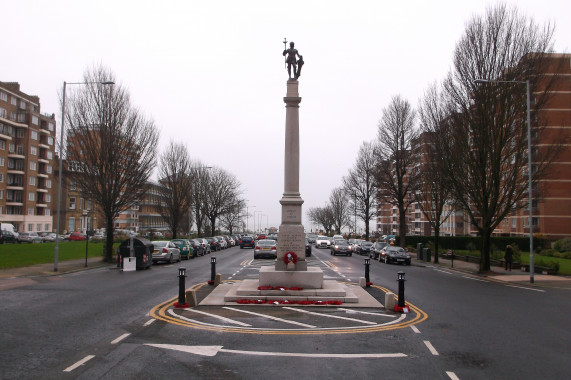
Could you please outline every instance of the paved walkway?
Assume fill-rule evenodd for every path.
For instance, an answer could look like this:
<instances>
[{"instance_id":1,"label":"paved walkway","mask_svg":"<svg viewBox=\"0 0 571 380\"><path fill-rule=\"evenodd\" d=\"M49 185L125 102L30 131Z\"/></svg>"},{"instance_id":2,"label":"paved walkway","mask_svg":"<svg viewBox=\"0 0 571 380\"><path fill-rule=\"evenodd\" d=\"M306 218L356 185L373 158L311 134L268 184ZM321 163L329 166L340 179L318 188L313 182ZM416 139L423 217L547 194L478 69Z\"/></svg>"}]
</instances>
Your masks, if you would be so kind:
<instances>
[{"instance_id":1,"label":"paved walkway","mask_svg":"<svg viewBox=\"0 0 571 380\"><path fill-rule=\"evenodd\" d=\"M519 269L505 272L504 268L492 266L491 271L484 274L479 273L479 264L456 259L453 263L453 269L451 260L445 259L439 256L439 263L437 264L416 260L416 254L412 253L413 260L413 264L420 265L432 265L472 274L500 281L520 284L521 285L530 285L571 289L571 276L561 276L538 274L534 273L534 284L530 283L530 273Z\"/></svg>"},{"instance_id":2,"label":"paved walkway","mask_svg":"<svg viewBox=\"0 0 571 380\"><path fill-rule=\"evenodd\" d=\"M85 266L85 259L62 261L58 262L58 271L54 272L54 263L41 264L25 267L5 269L0 269L0 279L20 277L43 276L57 275L101 267L112 267L117 265L113 264L104 263L100 257L95 258L88 258L87 269Z\"/></svg>"}]
</instances>

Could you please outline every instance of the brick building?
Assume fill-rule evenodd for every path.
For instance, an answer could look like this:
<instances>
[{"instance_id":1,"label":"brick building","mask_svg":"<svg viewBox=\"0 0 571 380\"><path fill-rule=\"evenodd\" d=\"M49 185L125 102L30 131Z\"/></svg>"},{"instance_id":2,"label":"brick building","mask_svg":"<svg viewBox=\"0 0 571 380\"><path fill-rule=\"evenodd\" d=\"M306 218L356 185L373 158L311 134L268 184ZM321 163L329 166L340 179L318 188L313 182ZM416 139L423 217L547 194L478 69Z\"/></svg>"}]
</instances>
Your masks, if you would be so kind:
<instances>
[{"instance_id":1,"label":"brick building","mask_svg":"<svg viewBox=\"0 0 571 380\"><path fill-rule=\"evenodd\" d=\"M51 232L55 228L52 221L51 206L56 203L53 171L55 160L55 137L56 129L55 114L41 114L39 97L21 92L19 82L0 82L0 222L13 224L19 232Z\"/></svg>"}]
</instances>

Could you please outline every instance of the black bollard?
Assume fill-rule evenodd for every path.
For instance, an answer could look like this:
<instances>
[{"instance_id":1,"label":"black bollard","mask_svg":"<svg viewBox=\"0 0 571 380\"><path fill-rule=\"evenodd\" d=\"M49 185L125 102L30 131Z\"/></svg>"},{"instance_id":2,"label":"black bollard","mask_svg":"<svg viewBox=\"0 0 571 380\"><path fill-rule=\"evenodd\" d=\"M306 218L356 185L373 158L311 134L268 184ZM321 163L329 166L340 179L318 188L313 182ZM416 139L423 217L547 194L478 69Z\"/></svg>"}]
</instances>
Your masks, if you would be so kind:
<instances>
[{"instance_id":1,"label":"black bollard","mask_svg":"<svg viewBox=\"0 0 571 380\"><path fill-rule=\"evenodd\" d=\"M181 305L185 305L186 303L185 290L185 280L186 276L185 274L186 268L180 266L179 271L179 291L178 304Z\"/></svg>"},{"instance_id":2,"label":"black bollard","mask_svg":"<svg viewBox=\"0 0 571 380\"><path fill-rule=\"evenodd\" d=\"M406 281L404 277L405 277L405 272L398 272L398 279L397 281L399 282L398 287L398 307L405 307L404 283Z\"/></svg>"},{"instance_id":3,"label":"black bollard","mask_svg":"<svg viewBox=\"0 0 571 380\"><path fill-rule=\"evenodd\" d=\"M370 258L365 258L365 273L366 287L370 287Z\"/></svg>"},{"instance_id":4,"label":"black bollard","mask_svg":"<svg viewBox=\"0 0 571 380\"><path fill-rule=\"evenodd\" d=\"M454 250L451 250L451 268L454 268Z\"/></svg>"},{"instance_id":5,"label":"black bollard","mask_svg":"<svg viewBox=\"0 0 571 380\"><path fill-rule=\"evenodd\" d=\"M216 269L216 257L211 257L211 279L209 282L210 285L214 285L215 281Z\"/></svg>"}]
</instances>

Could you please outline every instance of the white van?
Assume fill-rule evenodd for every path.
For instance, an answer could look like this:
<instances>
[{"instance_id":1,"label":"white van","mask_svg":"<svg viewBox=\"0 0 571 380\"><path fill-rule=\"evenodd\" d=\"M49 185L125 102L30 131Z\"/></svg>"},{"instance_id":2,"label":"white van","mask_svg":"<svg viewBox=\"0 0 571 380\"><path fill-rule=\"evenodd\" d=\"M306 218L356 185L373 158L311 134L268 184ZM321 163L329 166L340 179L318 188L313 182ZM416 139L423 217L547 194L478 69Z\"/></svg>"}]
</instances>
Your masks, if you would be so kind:
<instances>
[{"instance_id":1,"label":"white van","mask_svg":"<svg viewBox=\"0 0 571 380\"><path fill-rule=\"evenodd\" d=\"M0 226L0 230L4 231L8 231L12 232L17 238L19 236L18 232L17 232L12 224L6 223L1 223Z\"/></svg>"}]
</instances>

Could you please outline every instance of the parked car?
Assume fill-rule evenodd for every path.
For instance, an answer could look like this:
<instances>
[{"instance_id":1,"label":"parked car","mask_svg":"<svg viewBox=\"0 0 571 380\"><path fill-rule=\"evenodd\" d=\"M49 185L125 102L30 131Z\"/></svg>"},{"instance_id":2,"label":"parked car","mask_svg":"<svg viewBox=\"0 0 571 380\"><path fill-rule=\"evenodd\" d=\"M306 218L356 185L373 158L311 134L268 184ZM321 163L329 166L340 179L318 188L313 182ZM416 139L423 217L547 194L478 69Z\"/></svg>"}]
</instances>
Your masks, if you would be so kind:
<instances>
[{"instance_id":1,"label":"parked car","mask_svg":"<svg viewBox=\"0 0 571 380\"><path fill-rule=\"evenodd\" d=\"M181 259L186 259L187 261L190 257L194 258L194 249L192 249L190 242L186 239L175 239L171 240L179 250L180 252Z\"/></svg>"},{"instance_id":2,"label":"parked car","mask_svg":"<svg viewBox=\"0 0 571 380\"><path fill-rule=\"evenodd\" d=\"M211 248L210 244L207 239L203 238L197 238L193 240L195 240L199 243L200 243L203 248L203 254L210 254L211 252Z\"/></svg>"},{"instance_id":3,"label":"parked car","mask_svg":"<svg viewBox=\"0 0 571 380\"><path fill-rule=\"evenodd\" d=\"M181 259L180 251L173 242L169 241L153 241L154 251L153 249L152 259L153 263L161 261L168 261L170 264L176 261L180 263Z\"/></svg>"},{"instance_id":4,"label":"parked car","mask_svg":"<svg viewBox=\"0 0 571 380\"><path fill-rule=\"evenodd\" d=\"M218 241L220 245L221 249L225 249L229 247L227 240L223 237L221 236L217 236L214 238L218 239Z\"/></svg>"},{"instance_id":5,"label":"parked car","mask_svg":"<svg viewBox=\"0 0 571 380\"><path fill-rule=\"evenodd\" d=\"M387 246L387 242L375 242L371 247L369 255L369 257L379 261L382 259L380 259L383 254L383 249Z\"/></svg>"},{"instance_id":6,"label":"parked car","mask_svg":"<svg viewBox=\"0 0 571 380\"><path fill-rule=\"evenodd\" d=\"M257 240L262 240L267 238L266 235L267 234L258 234L257 236Z\"/></svg>"},{"instance_id":7,"label":"parked car","mask_svg":"<svg viewBox=\"0 0 571 380\"><path fill-rule=\"evenodd\" d=\"M309 241L309 243L315 243L318 236L314 234L309 234L308 233L307 238Z\"/></svg>"},{"instance_id":8,"label":"parked car","mask_svg":"<svg viewBox=\"0 0 571 380\"><path fill-rule=\"evenodd\" d=\"M309 240L309 239L306 238L305 241L305 255L306 257L310 257L312 254L312 246Z\"/></svg>"},{"instance_id":9,"label":"parked car","mask_svg":"<svg viewBox=\"0 0 571 380\"><path fill-rule=\"evenodd\" d=\"M0 231L0 244L9 243L18 243L18 237L12 232L7 230L4 230Z\"/></svg>"},{"instance_id":10,"label":"parked car","mask_svg":"<svg viewBox=\"0 0 571 380\"><path fill-rule=\"evenodd\" d=\"M270 234L265 238L269 239L278 241L276 240L278 240L278 234Z\"/></svg>"},{"instance_id":11,"label":"parked car","mask_svg":"<svg viewBox=\"0 0 571 380\"><path fill-rule=\"evenodd\" d=\"M241 240L240 241L240 249L242 249L246 247L255 248L255 241L253 237L251 236L242 236Z\"/></svg>"},{"instance_id":12,"label":"parked car","mask_svg":"<svg viewBox=\"0 0 571 380\"><path fill-rule=\"evenodd\" d=\"M348 240L342 239L335 239L333 245L332 243L330 251L331 255L343 254L347 256L352 256L352 250L347 241Z\"/></svg>"},{"instance_id":13,"label":"parked car","mask_svg":"<svg viewBox=\"0 0 571 380\"><path fill-rule=\"evenodd\" d=\"M85 241L86 239L86 237L82 234L79 232L71 232L68 238L69 241Z\"/></svg>"},{"instance_id":14,"label":"parked car","mask_svg":"<svg viewBox=\"0 0 571 380\"><path fill-rule=\"evenodd\" d=\"M33 232L20 232L18 238L18 242L21 243L40 243L43 241L42 240L37 233Z\"/></svg>"},{"instance_id":15,"label":"parked car","mask_svg":"<svg viewBox=\"0 0 571 380\"><path fill-rule=\"evenodd\" d=\"M355 253L357 253L360 255L364 255L370 257L371 246L372 247L374 243L373 242L365 241L359 241L356 246L355 249Z\"/></svg>"},{"instance_id":16,"label":"parked car","mask_svg":"<svg viewBox=\"0 0 571 380\"><path fill-rule=\"evenodd\" d=\"M257 241L254 250L254 260L262 257L273 258L273 259L277 258L277 244L275 240L265 239Z\"/></svg>"},{"instance_id":17,"label":"parked car","mask_svg":"<svg viewBox=\"0 0 571 380\"><path fill-rule=\"evenodd\" d=\"M56 238L56 233L49 233L43 238L44 242L55 242Z\"/></svg>"},{"instance_id":18,"label":"parked car","mask_svg":"<svg viewBox=\"0 0 571 380\"><path fill-rule=\"evenodd\" d=\"M387 246L384 251L383 260L386 264L391 263L409 265L411 265L411 256L404 248L396 246Z\"/></svg>"},{"instance_id":19,"label":"parked car","mask_svg":"<svg viewBox=\"0 0 571 380\"><path fill-rule=\"evenodd\" d=\"M323 248L330 248L331 244L331 241L329 237L323 236L318 236L315 243L316 248L320 249Z\"/></svg>"},{"instance_id":20,"label":"parked car","mask_svg":"<svg viewBox=\"0 0 571 380\"><path fill-rule=\"evenodd\" d=\"M212 252L219 251L221 250L221 246L219 240L213 237L209 237L211 238L206 238L207 242L208 241L211 251Z\"/></svg>"}]
</instances>

